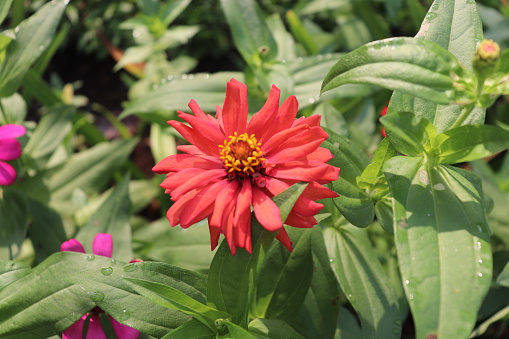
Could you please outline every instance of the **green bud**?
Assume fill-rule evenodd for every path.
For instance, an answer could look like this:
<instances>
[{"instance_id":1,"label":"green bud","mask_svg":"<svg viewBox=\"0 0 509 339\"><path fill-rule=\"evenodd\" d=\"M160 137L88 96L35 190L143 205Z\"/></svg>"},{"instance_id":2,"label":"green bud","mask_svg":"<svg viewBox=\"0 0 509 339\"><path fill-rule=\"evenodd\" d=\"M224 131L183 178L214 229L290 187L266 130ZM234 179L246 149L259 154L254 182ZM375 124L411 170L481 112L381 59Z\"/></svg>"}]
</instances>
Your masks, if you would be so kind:
<instances>
[{"instance_id":1,"label":"green bud","mask_svg":"<svg viewBox=\"0 0 509 339\"><path fill-rule=\"evenodd\" d=\"M490 39L487 39L480 42L477 47L473 60L473 67L474 71L478 77L482 78L486 78L490 76L495 71L495 67L498 60L500 56L500 48L497 43Z\"/></svg>"}]
</instances>

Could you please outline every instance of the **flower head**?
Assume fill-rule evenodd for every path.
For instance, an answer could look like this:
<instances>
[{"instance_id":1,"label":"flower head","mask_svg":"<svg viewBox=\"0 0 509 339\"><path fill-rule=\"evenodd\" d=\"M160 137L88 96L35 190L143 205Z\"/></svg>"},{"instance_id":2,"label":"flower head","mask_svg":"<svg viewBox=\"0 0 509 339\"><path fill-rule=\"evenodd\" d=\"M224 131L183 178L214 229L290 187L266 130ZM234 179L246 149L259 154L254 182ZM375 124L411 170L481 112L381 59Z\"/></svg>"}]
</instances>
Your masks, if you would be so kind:
<instances>
[{"instance_id":1,"label":"flower head","mask_svg":"<svg viewBox=\"0 0 509 339\"><path fill-rule=\"evenodd\" d=\"M337 197L337 194L322 185L338 178L339 169L325 163L333 157L328 150L319 146L328 136L320 126L320 115L296 119L298 104L295 96L291 96L279 107L280 90L273 85L265 105L248 121L247 87L243 84L233 79L227 83L225 100L222 108L218 107L216 117L205 114L193 99L188 105L194 114L179 112L179 117L190 125L175 121L167 122L192 144L178 147L183 154L172 155L159 162L153 169L157 173L167 175L161 185L175 202L168 211L167 216L172 226L181 225L184 229L203 219L208 218L212 249L216 248L220 234L224 234L233 255L238 246L252 252L251 233L251 209L264 229L278 232L276 237L291 251L291 242L283 226L283 222L291 226L305 228L313 227L317 222L314 217L324 206L314 201L325 198ZM309 183L285 221L281 219L279 207L270 199L298 182Z\"/></svg>"},{"instance_id":2,"label":"flower head","mask_svg":"<svg viewBox=\"0 0 509 339\"><path fill-rule=\"evenodd\" d=\"M20 157L21 153L21 144L16 138L25 134L26 130L24 126L13 124L9 124L0 126L0 186L12 185L17 177L15 169L9 164L4 161L9 161L14 160Z\"/></svg>"},{"instance_id":3,"label":"flower head","mask_svg":"<svg viewBox=\"0 0 509 339\"><path fill-rule=\"evenodd\" d=\"M89 322L87 334L87 339L105 339L107 338L102 328L100 320L100 314L105 312L98 307L95 307L92 311L86 314L62 333L62 339L81 339L85 322L89 317ZM102 256L111 257L113 250L113 240L110 234L99 233L95 237L92 244L93 254ZM108 315L113 327L115 333L118 338L135 339L139 337L140 332L137 330L117 322L115 319ZM67 251L85 253L83 245L77 239L71 239L61 244L61 251Z\"/></svg>"}]
</instances>

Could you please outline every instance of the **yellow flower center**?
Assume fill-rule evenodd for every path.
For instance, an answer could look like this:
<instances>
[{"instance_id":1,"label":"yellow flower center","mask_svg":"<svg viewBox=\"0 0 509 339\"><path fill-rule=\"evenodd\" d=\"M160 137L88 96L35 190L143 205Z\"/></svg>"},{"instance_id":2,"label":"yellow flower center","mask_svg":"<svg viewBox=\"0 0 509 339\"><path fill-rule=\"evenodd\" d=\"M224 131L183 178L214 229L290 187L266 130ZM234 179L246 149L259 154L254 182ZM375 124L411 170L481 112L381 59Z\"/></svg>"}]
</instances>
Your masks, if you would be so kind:
<instances>
[{"instance_id":1,"label":"yellow flower center","mask_svg":"<svg viewBox=\"0 0 509 339\"><path fill-rule=\"evenodd\" d=\"M228 139L224 141L224 145L219 145L220 151L220 159L222 159L227 170L229 179L233 179L239 177L248 177L258 172L262 168L262 164L266 159L262 157L263 153L260 148L261 144L257 140L254 134L249 136L246 132L240 135L235 131L233 135L228 137Z\"/></svg>"}]
</instances>

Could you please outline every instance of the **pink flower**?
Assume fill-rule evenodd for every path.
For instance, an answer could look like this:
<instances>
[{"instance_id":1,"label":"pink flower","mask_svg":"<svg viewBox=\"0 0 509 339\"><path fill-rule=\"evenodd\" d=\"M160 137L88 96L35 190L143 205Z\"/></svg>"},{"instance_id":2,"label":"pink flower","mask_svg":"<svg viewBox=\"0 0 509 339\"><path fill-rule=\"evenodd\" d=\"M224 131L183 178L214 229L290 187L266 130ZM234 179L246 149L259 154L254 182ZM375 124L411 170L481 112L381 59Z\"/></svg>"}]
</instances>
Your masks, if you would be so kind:
<instances>
[{"instance_id":1,"label":"pink flower","mask_svg":"<svg viewBox=\"0 0 509 339\"><path fill-rule=\"evenodd\" d=\"M82 339L83 328L87 317L90 319L86 339L107 339L100 322L100 314L105 312L98 307L95 307L92 311L86 314L62 333L62 339ZM110 234L99 233L95 237L92 244L93 254L102 256L111 257L113 250L113 240ZM118 338L129 339L137 339L141 333L137 330L117 322L115 319L108 315L113 327L115 333ZM71 239L61 244L61 251L67 251L85 253L83 245L75 239Z\"/></svg>"},{"instance_id":2,"label":"pink flower","mask_svg":"<svg viewBox=\"0 0 509 339\"><path fill-rule=\"evenodd\" d=\"M313 227L317 222L314 217L324 206L314 200L339 196L322 185L338 178L340 169L325 163L332 158L331 152L319 146L328 136L320 126L320 115L296 119L298 104L295 96L291 96L279 107L280 90L274 85L263 108L248 121L247 89L245 85L233 79L227 83L225 100L222 108L218 107L216 117L205 114L194 100L188 104L194 115L179 112L179 117L190 125L175 121L167 122L193 145L179 146L178 150L185 153L169 156L158 163L153 169L157 173L167 175L161 185L175 202L168 211L167 216L172 226L180 225L186 228L203 219L208 218L212 250L217 246L220 234L224 234L233 255L237 247L244 248L251 253L252 249L251 234L251 209L264 229L278 232L276 238L291 250L291 242L281 220L279 207L270 199L299 181L309 183L284 223L291 226L303 228Z\"/></svg>"},{"instance_id":3,"label":"pink flower","mask_svg":"<svg viewBox=\"0 0 509 339\"><path fill-rule=\"evenodd\" d=\"M6 125L0 126L0 186L7 186L13 184L17 177L15 169L9 164L3 161L10 161L19 158L21 154L21 145L19 141L15 139L25 134L26 130L24 126L13 124L8 124Z\"/></svg>"}]
</instances>

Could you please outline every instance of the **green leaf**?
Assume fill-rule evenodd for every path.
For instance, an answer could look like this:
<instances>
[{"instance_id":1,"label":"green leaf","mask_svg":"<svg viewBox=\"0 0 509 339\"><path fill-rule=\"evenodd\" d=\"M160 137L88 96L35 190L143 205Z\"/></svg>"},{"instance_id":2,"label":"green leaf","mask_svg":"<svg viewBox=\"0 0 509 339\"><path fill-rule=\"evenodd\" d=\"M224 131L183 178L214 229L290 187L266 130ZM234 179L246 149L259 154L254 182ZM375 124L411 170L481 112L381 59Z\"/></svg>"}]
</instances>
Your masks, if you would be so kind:
<instances>
[{"instance_id":1,"label":"green leaf","mask_svg":"<svg viewBox=\"0 0 509 339\"><path fill-rule=\"evenodd\" d=\"M216 338L216 333L208 327L196 319L192 319L179 327L169 333L160 339L211 339Z\"/></svg>"},{"instance_id":2,"label":"green leaf","mask_svg":"<svg viewBox=\"0 0 509 339\"><path fill-rule=\"evenodd\" d=\"M60 201L52 207L62 207L61 202L66 202L71 196L73 191L78 188L88 193L91 193L103 187L111 177L114 171L120 168L126 160L137 142L137 138L130 140L119 140L108 142L100 143L91 148L72 155L62 168L52 175L49 180L49 187L52 193L52 201Z\"/></svg>"},{"instance_id":3,"label":"green leaf","mask_svg":"<svg viewBox=\"0 0 509 339\"><path fill-rule=\"evenodd\" d=\"M497 278L496 282L500 285L505 287L509 287L509 262L508 262L501 273L499 275Z\"/></svg>"},{"instance_id":4,"label":"green leaf","mask_svg":"<svg viewBox=\"0 0 509 339\"><path fill-rule=\"evenodd\" d=\"M1 226L0 229L0 260L13 260L20 254L22 244L25 239L27 230L28 216L27 199L24 194L16 190L8 188L4 188L0 190L0 213Z\"/></svg>"},{"instance_id":5,"label":"green leaf","mask_svg":"<svg viewBox=\"0 0 509 339\"><path fill-rule=\"evenodd\" d=\"M398 302L395 292L390 286L389 280L373 249L366 230L348 225L338 228L328 227L323 229L323 234L328 254L334 271L343 291L359 316L362 328L363 338L400 338L401 330L400 314L398 308Z\"/></svg>"},{"instance_id":6,"label":"green leaf","mask_svg":"<svg viewBox=\"0 0 509 339\"><path fill-rule=\"evenodd\" d=\"M431 144L435 138L436 134L436 131L433 125L427 120L408 112L397 112L397 113L386 115L380 119L386 128L387 137L396 150L406 155L413 156L419 156L431 150Z\"/></svg>"},{"instance_id":7,"label":"green leaf","mask_svg":"<svg viewBox=\"0 0 509 339\"><path fill-rule=\"evenodd\" d=\"M29 264L23 262L15 261L6 261L0 260L0 291L5 287L15 282L31 272L31 268Z\"/></svg>"},{"instance_id":8,"label":"green leaf","mask_svg":"<svg viewBox=\"0 0 509 339\"><path fill-rule=\"evenodd\" d=\"M263 14L255 1L251 0L238 1L234 0L221 0L221 6L231 31L235 45L246 62L250 65L259 65L263 60L272 61L278 54L276 42L264 19Z\"/></svg>"},{"instance_id":9,"label":"green leaf","mask_svg":"<svg viewBox=\"0 0 509 339\"><path fill-rule=\"evenodd\" d=\"M373 221L374 215L374 208L371 199L366 195L365 191L357 187L356 179L363 171L369 163L369 159L361 148L352 141L329 130L325 129L329 134L329 138L323 142L322 147L328 148L335 157L329 161L329 164L340 168L341 172L338 180L331 183L329 187L341 196L337 198L333 198L334 203L338 210L353 224L359 227L366 227Z\"/></svg>"},{"instance_id":10,"label":"green leaf","mask_svg":"<svg viewBox=\"0 0 509 339\"><path fill-rule=\"evenodd\" d=\"M243 73L235 72L219 72L212 75L206 74L198 74L190 75L185 79L178 79L172 80L152 91L142 96L135 98L122 113L119 118L124 118L130 115L135 114L139 116L161 110L170 111L178 110L189 111L188 104L191 99L194 99L205 112L214 112L217 105L222 105L225 95L226 84L232 77L242 82L244 78Z\"/></svg>"},{"instance_id":11,"label":"green leaf","mask_svg":"<svg viewBox=\"0 0 509 339\"><path fill-rule=\"evenodd\" d=\"M289 27L295 38L299 42L300 42L308 54L309 55L315 55L319 53L319 49L313 37L306 29L302 22L299 18L294 11L290 10L286 12L286 19L288 23Z\"/></svg>"},{"instance_id":12,"label":"green leaf","mask_svg":"<svg viewBox=\"0 0 509 339\"><path fill-rule=\"evenodd\" d=\"M65 137L70 131L72 127L72 117L76 111L74 107L61 104L51 107L49 111L43 116L25 148L24 147L23 153L46 164L48 159L51 155L63 141Z\"/></svg>"},{"instance_id":13,"label":"green leaf","mask_svg":"<svg viewBox=\"0 0 509 339\"><path fill-rule=\"evenodd\" d=\"M105 261L100 267L86 263L86 269L79 273L66 276L67 280L79 285L94 302L98 306L107 313L123 324L135 328L152 336L161 337L171 330L180 326L192 318L178 311L159 306L147 298L136 293L126 279L149 280L153 283L161 284L175 289L200 303L205 303L204 293L206 286L206 277L202 275L163 263L147 262L141 262L126 264L105 257ZM95 259L91 262L103 257L93 256Z\"/></svg>"},{"instance_id":14,"label":"green leaf","mask_svg":"<svg viewBox=\"0 0 509 339\"><path fill-rule=\"evenodd\" d=\"M14 0L5 0L0 3L0 24L2 23L8 14L10 8L13 1Z\"/></svg>"},{"instance_id":15,"label":"green leaf","mask_svg":"<svg viewBox=\"0 0 509 339\"><path fill-rule=\"evenodd\" d=\"M326 248L323 236L322 227L314 226L311 238L311 246L314 265L311 281L311 285L307 293L304 303L301 307L299 313L294 319L289 322L296 330L307 338L333 338L339 311L339 286L332 270Z\"/></svg>"},{"instance_id":16,"label":"green leaf","mask_svg":"<svg viewBox=\"0 0 509 339\"><path fill-rule=\"evenodd\" d=\"M503 129L499 127L488 125L465 125L444 132L438 135L436 141L436 146L439 163L451 164L475 160L492 155L509 147L509 131Z\"/></svg>"},{"instance_id":17,"label":"green leaf","mask_svg":"<svg viewBox=\"0 0 509 339\"><path fill-rule=\"evenodd\" d=\"M124 278L128 286L132 288L138 293L155 303L166 308L177 310L187 314L198 320L213 330L215 329L214 321L219 318L227 318L231 317L228 313L222 312L201 303L181 292L175 288L159 283L152 282L147 280L134 279L130 278Z\"/></svg>"},{"instance_id":18,"label":"green leaf","mask_svg":"<svg viewBox=\"0 0 509 339\"><path fill-rule=\"evenodd\" d=\"M303 339L305 338L287 323L283 320L279 319L256 319L251 321L248 326L249 332L253 333L256 337L276 339Z\"/></svg>"},{"instance_id":19,"label":"green leaf","mask_svg":"<svg viewBox=\"0 0 509 339\"><path fill-rule=\"evenodd\" d=\"M31 65L42 53L50 44L64 10L68 2L65 0L56 0L48 3L42 7L33 15L21 23L16 30L16 39L8 46L6 58L0 71L0 97L6 97L11 95L16 92L22 81L24 75Z\"/></svg>"},{"instance_id":20,"label":"green leaf","mask_svg":"<svg viewBox=\"0 0 509 339\"><path fill-rule=\"evenodd\" d=\"M293 251L289 252L282 244L278 243L270 247L260 268L257 278L256 294L251 316L253 318L281 319L283 320L292 319L303 303L310 285L313 272L313 258L309 254L311 250L311 238L312 230L305 230L290 228L286 228L292 240Z\"/></svg>"},{"instance_id":21,"label":"green leaf","mask_svg":"<svg viewBox=\"0 0 509 339\"><path fill-rule=\"evenodd\" d=\"M97 257L92 261L87 261L88 256L80 253L60 252L51 256L20 279L3 288L0 292L1 309L0 316L0 336L7 339L26 338L38 339L61 333L65 329L81 318L81 316L94 307L94 303L90 300L81 288L63 279L71 274L94 267L98 270L112 261L108 258Z\"/></svg>"},{"instance_id":22,"label":"green leaf","mask_svg":"<svg viewBox=\"0 0 509 339\"><path fill-rule=\"evenodd\" d=\"M360 83L378 85L389 89L398 90L435 102L444 104L450 101L445 91L453 89L450 73L458 70L460 66L453 55L434 43L419 39L405 38L391 38L366 44L343 57L332 68L323 81L321 92L325 92L348 83Z\"/></svg>"},{"instance_id":23,"label":"green leaf","mask_svg":"<svg viewBox=\"0 0 509 339\"><path fill-rule=\"evenodd\" d=\"M482 24L478 14L475 2L459 1L443 1L430 8L416 37L435 43L450 51L458 60L461 65L471 70L472 60L476 47L477 42L483 40ZM409 95L404 90L394 92L390 100L389 111L398 112L404 111L411 112L432 122L439 133L450 128L461 113L461 107L457 105L437 105L432 98L423 98L411 92L415 96ZM480 108L475 108L466 121L466 124L478 124L484 122L485 110Z\"/></svg>"},{"instance_id":24,"label":"green leaf","mask_svg":"<svg viewBox=\"0 0 509 339\"><path fill-rule=\"evenodd\" d=\"M60 251L60 246L67 238L61 216L55 211L49 207L34 199L30 198L28 200L28 208L31 218L31 222L28 233L34 247L35 255L37 261L40 262L53 253Z\"/></svg>"},{"instance_id":25,"label":"green leaf","mask_svg":"<svg viewBox=\"0 0 509 339\"><path fill-rule=\"evenodd\" d=\"M0 124L9 124L7 123L23 124L26 117L27 111L26 103L21 95L15 92L12 96L3 98L0 99L1 106L0 107Z\"/></svg>"},{"instance_id":26,"label":"green leaf","mask_svg":"<svg viewBox=\"0 0 509 339\"><path fill-rule=\"evenodd\" d=\"M129 220L130 216L130 209L131 205L128 194L128 185L131 177L128 174L123 180L113 191L109 197L102 204L90 219L86 225L81 228L75 238L82 243L86 249L91 249L94 238L97 233L107 233L112 235L114 244L112 257L126 262L134 258L131 246L131 229Z\"/></svg>"},{"instance_id":27,"label":"green leaf","mask_svg":"<svg viewBox=\"0 0 509 339\"><path fill-rule=\"evenodd\" d=\"M223 323L227 328L229 333L228 334L220 335L217 336L218 339L233 339L237 338L254 339L259 339L254 335L252 334L242 327L232 322L227 319L223 319Z\"/></svg>"},{"instance_id":28,"label":"green leaf","mask_svg":"<svg viewBox=\"0 0 509 339\"><path fill-rule=\"evenodd\" d=\"M478 310L491 282L492 260L489 239L489 231L486 220L480 180L471 173L448 166L439 165L430 170L426 170L421 158L403 157L396 157L389 160L384 168L393 198L394 226L395 239L399 264L404 288L412 312L418 338L437 337L468 337L474 327Z\"/></svg>"}]
</instances>

